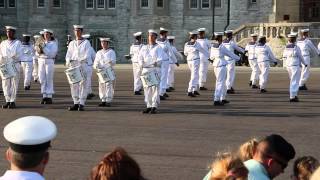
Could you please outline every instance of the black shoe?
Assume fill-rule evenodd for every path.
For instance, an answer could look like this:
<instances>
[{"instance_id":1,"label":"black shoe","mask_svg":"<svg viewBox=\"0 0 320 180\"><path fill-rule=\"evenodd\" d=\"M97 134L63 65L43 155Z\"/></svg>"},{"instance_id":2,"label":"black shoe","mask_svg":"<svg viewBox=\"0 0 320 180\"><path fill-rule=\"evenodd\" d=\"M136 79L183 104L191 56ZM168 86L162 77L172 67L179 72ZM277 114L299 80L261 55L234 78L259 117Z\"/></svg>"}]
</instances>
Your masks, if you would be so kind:
<instances>
[{"instance_id":1,"label":"black shoe","mask_svg":"<svg viewBox=\"0 0 320 180\"><path fill-rule=\"evenodd\" d=\"M292 102L299 102L299 100L297 96L295 96L295 97L290 99L289 101Z\"/></svg>"},{"instance_id":2,"label":"black shoe","mask_svg":"<svg viewBox=\"0 0 320 180\"><path fill-rule=\"evenodd\" d=\"M82 105L80 104L78 108L78 111L84 111L84 105Z\"/></svg>"},{"instance_id":3,"label":"black shoe","mask_svg":"<svg viewBox=\"0 0 320 180\"><path fill-rule=\"evenodd\" d=\"M142 88L138 90L141 91L139 92L143 91L143 88Z\"/></svg>"},{"instance_id":4,"label":"black shoe","mask_svg":"<svg viewBox=\"0 0 320 180\"><path fill-rule=\"evenodd\" d=\"M193 94L195 95L199 95L201 94L197 91L194 91Z\"/></svg>"},{"instance_id":5,"label":"black shoe","mask_svg":"<svg viewBox=\"0 0 320 180\"><path fill-rule=\"evenodd\" d=\"M38 79L35 79L34 82L37 83L38 81Z\"/></svg>"},{"instance_id":6,"label":"black shoe","mask_svg":"<svg viewBox=\"0 0 320 180\"><path fill-rule=\"evenodd\" d=\"M25 85L24 90L30 90L30 86L26 86Z\"/></svg>"},{"instance_id":7,"label":"black shoe","mask_svg":"<svg viewBox=\"0 0 320 180\"><path fill-rule=\"evenodd\" d=\"M2 105L2 109L6 109L9 108L10 104L10 102L5 103L7 104Z\"/></svg>"},{"instance_id":8,"label":"black shoe","mask_svg":"<svg viewBox=\"0 0 320 180\"><path fill-rule=\"evenodd\" d=\"M110 103L106 102L106 107L111 107L111 103L109 102Z\"/></svg>"},{"instance_id":9,"label":"black shoe","mask_svg":"<svg viewBox=\"0 0 320 180\"><path fill-rule=\"evenodd\" d=\"M256 85L252 85L251 88L254 89L258 89L258 86Z\"/></svg>"},{"instance_id":10,"label":"black shoe","mask_svg":"<svg viewBox=\"0 0 320 180\"><path fill-rule=\"evenodd\" d=\"M3 94L3 92L4 91L0 90L0 94Z\"/></svg>"},{"instance_id":11,"label":"black shoe","mask_svg":"<svg viewBox=\"0 0 320 180\"><path fill-rule=\"evenodd\" d=\"M151 112L149 113L153 114L156 114L157 112L157 108L153 107L152 109L151 107Z\"/></svg>"},{"instance_id":12,"label":"black shoe","mask_svg":"<svg viewBox=\"0 0 320 180\"><path fill-rule=\"evenodd\" d=\"M249 85L250 87L253 86L252 83L252 81L249 81Z\"/></svg>"},{"instance_id":13,"label":"black shoe","mask_svg":"<svg viewBox=\"0 0 320 180\"><path fill-rule=\"evenodd\" d=\"M135 95L141 95L143 94L139 91L135 91L134 94Z\"/></svg>"},{"instance_id":14,"label":"black shoe","mask_svg":"<svg viewBox=\"0 0 320 180\"><path fill-rule=\"evenodd\" d=\"M163 96L160 96L160 100L165 100L167 99Z\"/></svg>"},{"instance_id":15,"label":"black shoe","mask_svg":"<svg viewBox=\"0 0 320 180\"><path fill-rule=\"evenodd\" d=\"M45 104L47 99L48 98L43 98L40 102L40 104Z\"/></svg>"},{"instance_id":16,"label":"black shoe","mask_svg":"<svg viewBox=\"0 0 320 180\"><path fill-rule=\"evenodd\" d=\"M87 96L87 99L91 99L96 96L94 95L96 94L91 93L90 92Z\"/></svg>"},{"instance_id":17,"label":"black shoe","mask_svg":"<svg viewBox=\"0 0 320 180\"><path fill-rule=\"evenodd\" d=\"M166 92L172 92L169 87L168 89L167 87Z\"/></svg>"},{"instance_id":18,"label":"black shoe","mask_svg":"<svg viewBox=\"0 0 320 180\"><path fill-rule=\"evenodd\" d=\"M196 97L196 95L191 92L188 92L188 96L191 97Z\"/></svg>"},{"instance_id":19,"label":"black shoe","mask_svg":"<svg viewBox=\"0 0 320 180\"><path fill-rule=\"evenodd\" d=\"M12 109L16 108L16 106L15 102L10 102L9 107L7 108Z\"/></svg>"},{"instance_id":20,"label":"black shoe","mask_svg":"<svg viewBox=\"0 0 320 180\"><path fill-rule=\"evenodd\" d=\"M231 102L227 100L226 100L222 100L221 103L223 104L227 104Z\"/></svg>"},{"instance_id":21,"label":"black shoe","mask_svg":"<svg viewBox=\"0 0 320 180\"><path fill-rule=\"evenodd\" d=\"M144 114L146 114L150 112L152 108L147 108L141 112Z\"/></svg>"},{"instance_id":22,"label":"black shoe","mask_svg":"<svg viewBox=\"0 0 320 180\"><path fill-rule=\"evenodd\" d=\"M262 89L260 89L260 93L266 93L267 91L268 90Z\"/></svg>"},{"instance_id":23,"label":"black shoe","mask_svg":"<svg viewBox=\"0 0 320 180\"><path fill-rule=\"evenodd\" d=\"M167 98L169 97L169 95L165 93L164 94L163 96Z\"/></svg>"},{"instance_id":24,"label":"black shoe","mask_svg":"<svg viewBox=\"0 0 320 180\"><path fill-rule=\"evenodd\" d=\"M174 91L176 89L173 87L169 87L170 92L171 91Z\"/></svg>"},{"instance_id":25,"label":"black shoe","mask_svg":"<svg viewBox=\"0 0 320 180\"><path fill-rule=\"evenodd\" d=\"M218 101L214 101L214 106L223 106L224 104L222 102Z\"/></svg>"},{"instance_id":26,"label":"black shoe","mask_svg":"<svg viewBox=\"0 0 320 180\"><path fill-rule=\"evenodd\" d=\"M52 98L46 98L45 103L46 104L52 104L53 103Z\"/></svg>"},{"instance_id":27,"label":"black shoe","mask_svg":"<svg viewBox=\"0 0 320 180\"><path fill-rule=\"evenodd\" d=\"M200 87L200 90L209 90L205 87Z\"/></svg>"},{"instance_id":28,"label":"black shoe","mask_svg":"<svg viewBox=\"0 0 320 180\"><path fill-rule=\"evenodd\" d=\"M69 107L68 110L71 111L77 111L79 108L79 104L74 104L74 105Z\"/></svg>"},{"instance_id":29,"label":"black shoe","mask_svg":"<svg viewBox=\"0 0 320 180\"><path fill-rule=\"evenodd\" d=\"M299 87L299 90L308 90L308 89L305 84L304 85Z\"/></svg>"},{"instance_id":30,"label":"black shoe","mask_svg":"<svg viewBox=\"0 0 320 180\"><path fill-rule=\"evenodd\" d=\"M231 87L232 88L227 90L227 94L235 94L235 92L233 88Z\"/></svg>"},{"instance_id":31,"label":"black shoe","mask_svg":"<svg viewBox=\"0 0 320 180\"><path fill-rule=\"evenodd\" d=\"M97 105L100 107L105 107L106 106L106 102L101 102L101 103Z\"/></svg>"}]
</instances>

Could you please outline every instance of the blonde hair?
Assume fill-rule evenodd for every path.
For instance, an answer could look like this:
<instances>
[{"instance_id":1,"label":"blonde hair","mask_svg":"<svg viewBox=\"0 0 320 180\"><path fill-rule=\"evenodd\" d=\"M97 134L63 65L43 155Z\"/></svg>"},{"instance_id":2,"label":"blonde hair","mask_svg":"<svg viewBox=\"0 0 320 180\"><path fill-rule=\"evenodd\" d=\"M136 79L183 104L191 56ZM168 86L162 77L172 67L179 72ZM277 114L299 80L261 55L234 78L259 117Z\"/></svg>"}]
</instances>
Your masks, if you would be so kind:
<instances>
[{"instance_id":1,"label":"blonde hair","mask_svg":"<svg viewBox=\"0 0 320 180\"><path fill-rule=\"evenodd\" d=\"M303 157L297 158L294 163L293 170L294 175L296 179L301 180L309 180L312 174L319 166L319 161L313 157L311 156L305 156Z\"/></svg>"},{"instance_id":2,"label":"blonde hair","mask_svg":"<svg viewBox=\"0 0 320 180\"><path fill-rule=\"evenodd\" d=\"M247 141L241 145L240 146L238 152L240 158L243 162L249 160L249 159L253 159L253 156L255 152L256 148L258 144L258 140L256 138L252 138L254 139L251 139Z\"/></svg>"},{"instance_id":3,"label":"blonde hair","mask_svg":"<svg viewBox=\"0 0 320 180\"><path fill-rule=\"evenodd\" d=\"M235 156L230 153L225 153L223 154L222 154L213 162L211 167L212 169L210 180L243 180L247 179L248 171L246 167L244 165L241 159L237 156Z\"/></svg>"}]
</instances>

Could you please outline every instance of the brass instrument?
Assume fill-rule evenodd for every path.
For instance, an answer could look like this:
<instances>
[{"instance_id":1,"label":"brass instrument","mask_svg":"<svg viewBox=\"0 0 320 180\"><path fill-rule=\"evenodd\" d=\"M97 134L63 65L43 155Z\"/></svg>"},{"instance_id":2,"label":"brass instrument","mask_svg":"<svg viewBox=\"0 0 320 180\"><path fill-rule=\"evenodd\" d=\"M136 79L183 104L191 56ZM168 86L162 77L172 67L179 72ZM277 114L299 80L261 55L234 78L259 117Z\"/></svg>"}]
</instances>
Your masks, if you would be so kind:
<instances>
[{"instance_id":1,"label":"brass instrument","mask_svg":"<svg viewBox=\"0 0 320 180\"><path fill-rule=\"evenodd\" d=\"M45 41L43 37L41 35L40 37L36 39L35 45L35 49L38 54L43 54L44 52L43 53L43 49L45 46Z\"/></svg>"}]
</instances>

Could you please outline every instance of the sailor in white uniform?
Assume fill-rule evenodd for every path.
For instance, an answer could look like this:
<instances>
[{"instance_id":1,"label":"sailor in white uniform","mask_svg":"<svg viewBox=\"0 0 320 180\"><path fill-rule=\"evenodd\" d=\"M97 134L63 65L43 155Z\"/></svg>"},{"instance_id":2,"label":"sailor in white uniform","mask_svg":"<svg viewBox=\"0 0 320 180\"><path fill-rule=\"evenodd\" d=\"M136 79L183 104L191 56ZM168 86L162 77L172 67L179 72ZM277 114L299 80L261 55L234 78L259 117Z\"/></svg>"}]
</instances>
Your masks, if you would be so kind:
<instances>
[{"instance_id":1,"label":"sailor in white uniform","mask_svg":"<svg viewBox=\"0 0 320 180\"><path fill-rule=\"evenodd\" d=\"M302 55L303 56L305 61L307 64L307 66L302 66L301 79L300 77L299 88L301 90L307 90L307 88L306 83L310 76L311 61L310 63L310 61L312 56L316 55L320 55L320 50L318 50L309 38L309 29L302 29L300 33L301 33L301 37L297 42L297 46L301 49Z\"/></svg>"},{"instance_id":2,"label":"sailor in white uniform","mask_svg":"<svg viewBox=\"0 0 320 180\"><path fill-rule=\"evenodd\" d=\"M267 45L266 44L266 37L264 36L260 36L262 37L259 37L258 43L255 50L256 50L257 60L260 72L259 80L260 90L261 93L266 93L266 87L268 79L270 66L270 61L274 63L275 67L277 65L278 61L275 57L271 50L271 48Z\"/></svg>"},{"instance_id":3,"label":"sailor in white uniform","mask_svg":"<svg viewBox=\"0 0 320 180\"><path fill-rule=\"evenodd\" d=\"M30 39L31 35L27 34L23 34L22 46L22 50L23 52L21 58L22 74L23 72L24 78L24 89L26 90L30 90L32 77L33 65L33 58L35 55L34 47L33 46L30 42Z\"/></svg>"},{"instance_id":4,"label":"sailor in white uniform","mask_svg":"<svg viewBox=\"0 0 320 180\"><path fill-rule=\"evenodd\" d=\"M83 70L84 76L87 76L88 62L91 57L91 45L89 41L83 38L82 37L83 30L84 26L82 25L74 25L73 28L74 28L75 40L73 40L69 43L67 52L66 57L66 66L69 67L76 67L81 66L79 67ZM71 93L73 101L74 104L67 109L70 111L84 111L84 108L87 97L87 83L85 77L84 80L78 83L72 84L70 84Z\"/></svg>"},{"instance_id":5,"label":"sailor in white uniform","mask_svg":"<svg viewBox=\"0 0 320 180\"><path fill-rule=\"evenodd\" d=\"M234 86L235 74L236 74L235 69L235 60L227 56L225 57L228 63L227 68L227 79L226 81L227 93L234 94L235 92L233 86ZM235 52L233 51L238 51L238 52L243 54L244 53L244 49L240 48L233 40L233 32L232 30L229 30L225 31L226 38L223 42L223 44L227 49L233 53Z\"/></svg>"},{"instance_id":6,"label":"sailor in white uniform","mask_svg":"<svg viewBox=\"0 0 320 180\"><path fill-rule=\"evenodd\" d=\"M256 48L258 35L257 33L253 33L252 35L251 33L252 40L246 45L245 50L248 54L248 59L251 70L252 70L250 78L249 85L251 88L256 89L258 88L259 75L260 73L258 65L257 60L255 49Z\"/></svg>"},{"instance_id":7,"label":"sailor in white uniform","mask_svg":"<svg viewBox=\"0 0 320 180\"><path fill-rule=\"evenodd\" d=\"M116 55L114 50L109 47L110 39L111 38L100 38L101 45L102 49L97 52L93 67L97 70L101 70L109 68L113 69L113 68L116 63ZM99 78L99 96L102 102L98 105L101 107L110 107L113 99L114 93L114 81L102 82L101 82Z\"/></svg>"},{"instance_id":8,"label":"sailor in white uniform","mask_svg":"<svg viewBox=\"0 0 320 180\"><path fill-rule=\"evenodd\" d=\"M45 180L44 176L44 172L49 160L49 149L51 146L51 141L55 138L57 133L57 129L54 123L48 119L43 117L37 116L28 116L17 119L11 122L4 127L3 134L5 139L8 143L10 147L6 150L6 154L5 156L10 165L10 169L5 172L3 176L0 177L0 180Z\"/></svg>"},{"instance_id":9,"label":"sailor in white uniform","mask_svg":"<svg viewBox=\"0 0 320 180\"><path fill-rule=\"evenodd\" d=\"M208 60L210 55L209 51L210 51L211 44L205 36L205 33L206 29L204 28L199 28L198 31L199 32L197 41L200 45L205 51L206 53L201 52L199 53L200 57L199 75L199 82L200 90L207 90L207 87L206 89L205 85L207 78L207 74L209 65L209 61Z\"/></svg>"},{"instance_id":10,"label":"sailor in white uniform","mask_svg":"<svg viewBox=\"0 0 320 180\"><path fill-rule=\"evenodd\" d=\"M307 66L307 63L305 62L300 49L296 44L297 34L292 32L288 35L289 40L287 45L283 53L283 58L286 62L287 69L289 74L290 82L289 93L290 91L290 97L289 101L292 102L298 102L299 100L298 98L299 84L301 73L301 64L303 64L303 66Z\"/></svg>"},{"instance_id":11,"label":"sailor in white uniform","mask_svg":"<svg viewBox=\"0 0 320 180\"><path fill-rule=\"evenodd\" d=\"M2 108L8 108L12 109L16 107L16 102L15 104L17 94L20 76L20 67L22 52L21 42L15 38L15 33L17 28L16 28L12 26L6 26L6 34L8 39L1 42L0 47L0 51L1 51L0 55L1 57L0 61L1 64L8 63L13 63L15 68L15 76L6 79L2 77L2 86L6 104L3 105Z\"/></svg>"},{"instance_id":12,"label":"sailor in white uniform","mask_svg":"<svg viewBox=\"0 0 320 180\"><path fill-rule=\"evenodd\" d=\"M142 69L140 67L138 61L138 56L141 49L143 45L142 42L142 32L137 32L133 34L133 35L135 39L134 43L130 46L130 55L132 63L133 72L134 84L134 95L142 95L141 91L143 90L142 83L140 78Z\"/></svg>"},{"instance_id":13,"label":"sailor in white uniform","mask_svg":"<svg viewBox=\"0 0 320 180\"><path fill-rule=\"evenodd\" d=\"M95 95L92 90L92 78L93 68L93 64L95 59L96 53L93 47L91 45L90 55L90 59L89 57L88 61L87 65L88 63L87 76L87 86L88 92L87 99L91 99L91 98L95 97ZM81 36L84 37L82 38L89 40L90 40L91 35L89 34L85 34Z\"/></svg>"},{"instance_id":14,"label":"sailor in white uniform","mask_svg":"<svg viewBox=\"0 0 320 180\"><path fill-rule=\"evenodd\" d=\"M38 82L39 78L38 73L38 60L39 54L35 51L33 58L33 69L32 73L33 79L34 82ZM42 38L41 36L42 36L42 34L40 35L35 35L33 36L34 40L34 44L33 44L34 46L36 41L37 42L39 38ZM42 32L42 31L40 32L41 34ZM35 45L34 48L35 50Z\"/></svg>"},{"instance_id":15,"label":"sailor in white uniform","mask_svg":"<svg viewBox=\"0 0 320 180\"><path fill-rule=\"evenodd\" d=\"M168 40L170 44L172 51L176 58L169 58L169 62L170 62L168 74L167 87L167 92L170 92L175 90L174 85L174 75L176 66L179 67L179 61L182 61L183 59L183 57L181 53L179 52L178 51L174 45L175 36L168 36Z\"/></svg>"},{"instance_id":16,"label":"sailor in white uniform","mask_svg":"<svg viewBox=\"0 0 320 180\"><path fill-rule=\"evenodd\" d=\"M229 57L233 59L235 61L239 61L240 57L236 55L225 47L222 42L223 34L223 32L218 32L214 33L215 36L215 40L212 44L210 51L210 59L213 61L214 71L216 77L215 90L213 96L214 105L217 106L222 106L226 104L230 102L226 99L226 90L227 66L229 62L225 59L225 57Z\"/></svg>"},{"instance_id":17,"label":"sailor in white uniform","mask_svg":"<svg viewBox=\"0 0 320 180\"><path fill-rule=\"evenodd\" d=\"M157 114L157 109L160 102L159 92L160 84L160 77L159 73L161 72L161 63L168 58L162 47L158 44L156 43L156 39L158 35L156 31L152 29L151 28L148 32L148 44L143 46L139 53L138 60L139 64L142 69L142 79L144 88L145 102L147 107L146 108L143 112L145 114L149 113L153 114ZM151 74L154 75L155 79L153 79L153 82L148 82L146 81L150 80Z\"/></svg>"}]
</instances>

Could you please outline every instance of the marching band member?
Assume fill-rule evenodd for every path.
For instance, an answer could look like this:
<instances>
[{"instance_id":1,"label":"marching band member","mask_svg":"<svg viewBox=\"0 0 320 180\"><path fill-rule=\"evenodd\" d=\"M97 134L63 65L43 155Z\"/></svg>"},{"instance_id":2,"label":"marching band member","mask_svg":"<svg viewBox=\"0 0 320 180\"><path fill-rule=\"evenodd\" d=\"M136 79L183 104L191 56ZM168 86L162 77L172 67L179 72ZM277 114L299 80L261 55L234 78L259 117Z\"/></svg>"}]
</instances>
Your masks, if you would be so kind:
<instances>
[{"instance_id":1,"label":"marching band member","mask_svg":"<svg viewBox=\"0 0 320 180\"><path fill-rule=\"evenodd\" d=\"M169 62L170 62L168 73L167 88L166 92L170 92L174 90L174 73L176 66L179 66L178 60L183 60L183 57L179 51L178 53L178 51L174 45L175 36L168 36L168 40L173 53L176 57L175 59L171 58L169 58ZM178 61L175 61L176 60Z\"/></svg>"},{"instance_id":2,"label":"marching band member","mask_svg":"<svg viewBox=\"0 0 320 180\"><path fill-rule=\"evenodd\" d=\"M24 76L24 89L26 90L30 90L32 76L33 66L33 57L35 56L34 53L34 48L32 44L30 43L30 39L31 35L27 34L23 34L22 47L22 53L23 51L21 58L21 64Z\"/></svg>"},{"instance_id":3,"label":"marching band member","mask_svg":"<svg viewBox=\"0 0 320 180\"><path fill-rule=\"evenodd\" d=\"M257 59L258 67L259 65L260 74L259 78L260 92L263 93L267 92L265 88L266 88L267 83L269 74L270 65L270 61L272 61L276 67L277 63L277 60L272 52L270 47L267 45L266 44L266 37L264 36L260 36L262 37L259 37L258 43L255 49L256 51Z\"/></svg>"},{"instance_id":4,"label":"marching band member","mask_svg":"<svg viewBox=\"0 0 320 180\"><path fill-rule=\"evenodd\" d=\"M93 67L93 63L95 59L96 53L92 46L91 45L90 54L91 56L89 57L87 65L88 63L87 76L87 86L88 92L87 99L90 99L94 97L95 95L92 90L92 79ZM88 40L90 40L90 34L86 34L82 35L82 37Z\"/></svg>"},{"instance_id":5,"label":"marching band member","mask_svg":"<svg viewBox=\"0 0 320 180\"><path fill-rule=\"evenodd\" d=\"M227 68L227 79L226 81L227 93L234 94L235 92L233 86L234 86L235 74L236 74L235 69L235 60L227 56L228 57L225 57L228 63ZM233 32L232 30L228 30L226 31L225 32L226 38L223 42L223 44L229 51L234 52L235 50L243 54L244 53L244 49L240 48L233 40Z\"/></svg>"},{"instance_id":6,"label":"marching band member","mask_svg":"<svg viewBox=\"0 0 320 180\"><path fill-rule=\"evenodd\" d=\"M226 100L226 86L227 70L226 66L227 66L229 62L227 61L225 57L228 57L236 61L240 61L240 57L236 55L231 51L230 51L223 45L222 40L224 32L217 32L213 34L215 35L215 41L212 45L210 51L210 59L213 60L214 71L216 78L215 90L213 95L214 105L217 106L221 106L230 102Z\"/></svg>"},{"instance_id":7,"label":"marching band member","mask_svg":"<svg viewBox=\"0 0 320 180\"><path fill-rule=\"evenodd\" d=\"M301 72L301 65L302 63L305 67L306 66L308 65L304 58L303 57L300 48L295 44L296 40L297 34L292 32L288 36L289 39L283 54L283 57L286 61L287 70L289 74L290 82L290 89L289 87L290 93L290 102L298 102L299 100L298 98L299 84Z\"/></svg>"},{"instance_id":8,"label":"marching band member","mask_svg":"<svg viewBox=\"0 0 320 180\"><path fill-rule=\"evenodd\" d=\"M256 53L255 50L257 42L258 34L254 33L255 34L251 34L252 40L246 45L245 50L247 53L248 51L248 56L249 64L252 70L250 78L249 86L253 88L254 89L258 88L257 83L258 85L259 75L259 69L257 61Z\"/></svg>"},{"instance_id":9,"label":"marching band member","mask_svg":"<svg viewBox=\"0 0 320 180\"><path fill-rule=\"evenodd\" d=\"M43 97L40 103L43 104L52 104L52 96L54 93L53 81L54 75L54 67L55 59L57 55L58 51L58 44L56 40L53 36L53 31L50 29L45 29L43 30L44 34L44 41L45 41L43 46L41 46L38 61L39 79L41 86L41 92Z\"/></svg>"},{"instance_id":10,"label":"marching band member","mask_svg":"<svg viewBox=\"0 0 320 180\"><path fill-rule=\"evenodd\" d=\"M320 50L318 50L308 37L309 35L309 29L302 29L301 32L301 37L297 42L297 46L301 49L302 55L303 56L305 61L307 64L307 66L302 66L301 79L300 77L299 88L301 90L307 90L307 88L306 83L310 76L310 69L311 65L310 61L311 59L310 57L315 54L318 55L320 55Z\"/></svg>"},{"instance_id":11,"label":"marching band member","mask_svg":"<svg viewBox=\"0 0 320 180\"><path fill-rule=\"evenodd\" d=\"M16 104L15 104L18 87L19 83L20 71L20 65L22 53L21 42L15 38L16 28L12 26L5 26L6 30L7 40L2 41L0 45L1 57L1 64L6 63L13 63L16 71L15 75L6 79L2 77L2 85L3 93L5 97L6 104L3 105L2 108L10 108L8 109L16 108Z\"/></svg>"},{"instance_id":12,"label":"marching band member","mask_svg":"<svg viewBox=\"0 0 320 180\"><path fill-rule=\"evenodd\" d=\"M197 38L198 32L195 31L189 32L190 37L188 42L186 44L185 42L184 51L185 56L187 56L187 60L188 66L191 72L191 75L188 88L188 93L187 95L191 97L196 97L196 95L200 95L198 91L197 91L199 87L199 73L200 57L199 52L206 53L206 50L203 49L197 41Z\"/></svg>"},{"instance_id":13,"label":"marching band member","mask_svg":"<svg viewBox=\"0 0 320 180\"><path fill-rule=\"evenodd\" d=\"M169 98L168 94L166 94L167 85L167 81L169 66L169 59L171 58L175 59L174 61L176 61L176 59L174 54L172 52L172 48L171 50L170 45L167 39L168 30L165 28L160 27L160 33L159 31L160 37L156 42L162 47L164 51L167 56L163 61L161 65L161 75L160 90L159 95L160 93L160 100L165 100L168 96Z\"/></svg>"},{"instance_id":14,"label":"marching band member","mask_svg":"<svg viewBox=\"0 0 320 180\"><path fill-rule=\"evenodd\" d=\"M82 25L74 25L73 28L74 28L74 32L76 39L71 41L68 46L68 48L66 56L66 66L69 67L74 67L78 66L82 69L84 74L87 75L87 68L90 55L91 46L89 41L83 38L82 39L83 27ZM74 105L69 107L68 110L71 111L84 111L84 108L85 102L87 98L87 83L85 77L84 80L80 82L74 84L70 84L71 93Z\"/></svg>"},{"instance_id":15,"label":"marching band member","mask_svg":"<svg viewBox=\"0 0 320 180\"><path fill-rule=\"evenodd\" d=\"M38 59L39 55L37 51L35 51L33 58L33 69L32 74L34 82L38 82L39 78L38 71ZM37 42L39 38L43 38L39 35L35 35L33 36L34 40L33 48L35 49L35 42ZM43 31L39 32L42 33L42 32Z\"/></svg>"},{"instance_id":16,"label":"marching band member","mask_svg":"<svg viewBox=\"0 0 320 180\"><path fill-rule=\"evenodd\" d=\"M137 32L132 35L135 37L135 42L131 45L130 50L130 54L133 68L134 86L134 95L142 95L141 90L142 92L142 83L140 78L141 72L142 69L140 67L138 61L138 56L141 49L143 45L141 41L142 36L142 32Z\"/></svg>"},{"instance_id":17,"label":"marching band member","mask_svg":"<svg viewBox=\"0 0 320 180\"><path fill-rule=\"evenodd\" d=\"M116 55L113 49L109 48L110 38L100 38L101 44L102 49L97 52L93 67L97 70L101 70L106 69L111 67L112 69L116 62ZM102 102L98 105L101 107L110 107L113 99L114 93L113 81L103 82L100 81L100 78L99 80L99 96Z\"/></svg>"},{"instance_id":18,"label":"marching band member","mask_svg":"<svg viewBox=\"0 0 320 180\"><path fill-rule=\"evenodd\" d=\"M205 53L201 52L199 53L200 57L199 75L199 82L200 90L207 90L207 87L206 89L205 85L207 78L207 74L208 70L209 62L208 60L210 55L209 53L211 45L211 44L206 37L205 39L205 33L206 29L204 28L199 28L198 31L199 33L197 41L200 45L205 51Z\"/></svg>"},{"instance_id":19,"label":"marching band member","mask_svg":"<svg viewBox=\"0 0 320 180\"><path fill-rule=\"evenodd\" d=\"M155 75L156 77L156 81L158 82L152 82L152 84L148 85L149 84L144 84L144 89L145 101L147 108L142 112L145 113L157 114L157 109L160 102L159 91L160 81L159 74L161 71L161 65L162 61L166 60L167 56L164 51L160 45L156 43L156 39L158 35L156 31L151 29L148 32L148 44L143 46L139 53L138 60L139 64L142 69L142 76L147 76L151 74ZM145 78L148 79L150 78Z\"/></svg>"}]
</instances>

